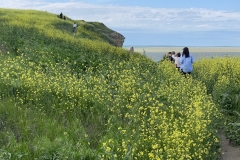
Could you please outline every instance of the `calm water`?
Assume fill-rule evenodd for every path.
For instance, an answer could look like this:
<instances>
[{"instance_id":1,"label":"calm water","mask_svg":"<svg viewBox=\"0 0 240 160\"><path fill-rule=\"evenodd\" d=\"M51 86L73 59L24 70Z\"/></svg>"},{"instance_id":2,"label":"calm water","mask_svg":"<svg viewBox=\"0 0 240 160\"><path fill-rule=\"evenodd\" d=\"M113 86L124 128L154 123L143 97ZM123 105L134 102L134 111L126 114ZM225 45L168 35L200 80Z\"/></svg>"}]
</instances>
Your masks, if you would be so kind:
<instances>
[{"instance_id":1,"label":"calm water","mask_svg":"<svg viewBox=\"0 0 240 160\"><path fill-rule=\"evenodd\" d=\"M216 47L212 46L214 47L190 47L190 53L192 54L195 61L200 59L203 58L208 58L221 57L228 56L232 57L236 56L240 56L240 46L232 47L223 47L225 46ZM150 58L154 61L160 61L163 57L165 55L170 51L182 52L182 48L181 47L173 46L136 46L134 50L139 53L144 54L144 50L145 51L145 55ZM124 46L125 49L129 50L130 46Z\"/></svg>"},{"instance_id":2,"label":"calm water","mask_svg":"<svg viewBox=\"0 0 240 160\"><path fill-rule=\"evenodd\" d=\"M234 52L228 52L227 54L224 52L217 52L219 53L213 52L204 53L206 52L202 53L203 52L192 52L194 53L190 53L192 54L195 61L200 59L203 58L212 58L217 57L232 56L240 56L240 53ZM165 54L166 56L166 52L162 53L164 52L158 52L160 53L154 52L146 52L145 55L150 58L154 61L156 61L156 62L161 60L162 59Z\"/></svg>"}]
</instances>

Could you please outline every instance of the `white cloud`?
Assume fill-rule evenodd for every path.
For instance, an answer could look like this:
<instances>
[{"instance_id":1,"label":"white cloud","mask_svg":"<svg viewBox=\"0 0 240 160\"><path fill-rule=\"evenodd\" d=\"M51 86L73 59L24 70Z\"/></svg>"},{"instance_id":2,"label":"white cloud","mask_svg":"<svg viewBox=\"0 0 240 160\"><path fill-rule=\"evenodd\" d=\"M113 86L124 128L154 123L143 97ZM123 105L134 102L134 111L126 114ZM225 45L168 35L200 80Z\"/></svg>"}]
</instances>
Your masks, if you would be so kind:
<instances>
[{"instance_id":1,"label":"white cloud","mask_svg":"<svg viewBox=\"0 0 240 160\"><path fill-rule=\"evenodd\" d=\"M187 31L185 30L192 31L227 30L240 30L240 12L234 12L218 11L210 10L199 8L193 8L185 9L173 8L169 9L163 8L134 7L127 7L112 5L97 5L71 1L64 3L49 3L41 1L17 0L10 0L1 2L1 6L5 8L14 8L29 9L46 10L50 12L58 14L61 12L71 18L79 20L82 19L86 21L96 21L104 23L107 26L114 29L116 28L124 30L138 29L143 30L148 30L152 32L156 32Z\"/></svg>"}]
</instances>

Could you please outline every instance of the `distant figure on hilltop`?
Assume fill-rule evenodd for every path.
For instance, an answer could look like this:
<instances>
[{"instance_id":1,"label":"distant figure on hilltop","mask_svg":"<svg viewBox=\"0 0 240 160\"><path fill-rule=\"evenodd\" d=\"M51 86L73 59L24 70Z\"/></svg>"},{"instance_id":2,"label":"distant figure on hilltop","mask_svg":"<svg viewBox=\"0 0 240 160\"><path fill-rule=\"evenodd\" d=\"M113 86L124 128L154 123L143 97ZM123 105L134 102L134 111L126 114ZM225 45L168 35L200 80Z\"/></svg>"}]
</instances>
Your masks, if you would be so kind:
<instances>
[{"instance_id":1,"label":"distant figure on hilltop","mask_svg":"<svg viewBox=\"0 0 240 160\"><path fill-rule=\"evenodd\" d=\"M60 14L60 17L62 20L63 16L62 11Z\"/></svg>"},{"instance_id":2,"label":"distant figure on hilltop","mask_svg":"<svg viewBox=\"0 0 240 160\"><path fill-rule=\"evenodd\" d=\"M184 50L183 51L181 59L180 58L181 68L183 73L186 77L186 74L190 74L192 72L193 68L192 63L193 65L194 59L193 61L193 56L189 53L189 49L186 47L182 49Z\"/></svg>"},{"instance_id":3,"label":"distant figure on hilltop","mask_svg":"<svg viewBox=\"0 0 240 160\"><path fill-rule=\"evenodd\" d=\"M134 48L132 46L129 51L131 52L129 53L133 53L134 52Z\"/></svg>"},{"instance_id":4,"label":"distant figure on hilltop","mask_svg":"<svg viewBox=\"0 0 240 160\"><path fill-rule=\"evenodd\" d=\"M65 15L63 19L66 20L66 19Z\"/></svg>"}]
</instances>

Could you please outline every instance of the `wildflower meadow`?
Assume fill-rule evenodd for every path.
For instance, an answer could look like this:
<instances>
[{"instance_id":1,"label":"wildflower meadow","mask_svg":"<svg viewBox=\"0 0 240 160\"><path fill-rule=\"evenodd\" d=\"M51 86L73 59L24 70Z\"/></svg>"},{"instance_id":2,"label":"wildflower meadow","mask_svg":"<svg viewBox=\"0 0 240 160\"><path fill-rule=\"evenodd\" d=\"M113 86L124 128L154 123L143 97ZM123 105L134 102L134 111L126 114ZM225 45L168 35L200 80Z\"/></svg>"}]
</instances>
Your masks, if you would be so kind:
<instances>
[{"instance_id":1,"label":"wildflower meadow","mask_svg":"<svg viewBox=\"0 0 240 160\"><path fill-rule=\"evenodd\" d=\"M219 152L220 146L217 131L226 124L226 131L233 140L240 143L240 132L235 132L240 121L239 96L239 76L240 66L239 57L229 57L209 59L202 59L194 63L194 72L186 78L179 73L168 60L156 62L139 53L130 54L127 50L112 45L99 33L94 28L90 29L85 27L88 23L84 21L77 21L78 25L76 35L72 34L72 25L74 21L69 18L65 21L50 13L40 11L0 9L0 71L0 159L38 160L51 159L71 160L104 159L154 159L158 160L219 159ZM225 114L230 120L226 123Z\"/></svg>"}]
</instances>

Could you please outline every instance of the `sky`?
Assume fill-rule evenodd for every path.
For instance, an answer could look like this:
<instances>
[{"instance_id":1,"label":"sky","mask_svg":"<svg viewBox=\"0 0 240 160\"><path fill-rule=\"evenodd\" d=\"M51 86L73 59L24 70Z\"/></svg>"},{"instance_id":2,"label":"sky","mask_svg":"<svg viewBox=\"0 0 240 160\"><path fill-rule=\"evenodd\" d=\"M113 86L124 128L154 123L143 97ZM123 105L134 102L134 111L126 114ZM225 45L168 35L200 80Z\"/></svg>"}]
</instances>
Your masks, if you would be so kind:
<instances>
[{"instance_id":1,"label":"sky","mask_svg":"<svg viewBox=\"0 0 240 160\"><path fill-rule=\"evenodd\" d=\"M1 1L0 8L27 9L41 10L57 14L62 13L68 17L75 20L82 20L94 22L100 22L105 24L109 28L116 31L125 37L124 46L240 46L240 0L147 0L66 0L7 0Z\"/></svg>"}]
</instances>

